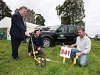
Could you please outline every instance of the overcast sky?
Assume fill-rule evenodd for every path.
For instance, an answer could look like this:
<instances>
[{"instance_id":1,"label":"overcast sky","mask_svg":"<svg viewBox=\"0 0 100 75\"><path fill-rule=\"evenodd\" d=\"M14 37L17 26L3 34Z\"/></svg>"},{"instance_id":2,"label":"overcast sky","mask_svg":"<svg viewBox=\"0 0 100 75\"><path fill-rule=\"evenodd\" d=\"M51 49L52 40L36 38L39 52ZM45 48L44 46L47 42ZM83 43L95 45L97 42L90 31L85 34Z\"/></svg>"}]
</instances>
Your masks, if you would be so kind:
<instances>
[{"instance_id":1,"label":"overcast sky","mask_svg":"<svg viewBox=\"0 0 100 75\"><path fill-rule=\"evenodd\" d=\"M10 6L10 8L13 12L16 8L20 8L19 7L24 5L25 6L26 6L30 9L32 9L36 12L34 13L41 14L42 14L46 20L45 24L48 26L51 26L56 25L61 23L59 17L58 18L57 13L55 9L57 5L62 4L64 4L62 3L66 0L3 0L8 4L6 5ZM98 33L100 33L100 13L99 15L100 11L100 0L84 0L85 15L86 15L85 19L84 20L86 23L86 32L89 36L93 36Z\"/></svg>"}]
</instances>

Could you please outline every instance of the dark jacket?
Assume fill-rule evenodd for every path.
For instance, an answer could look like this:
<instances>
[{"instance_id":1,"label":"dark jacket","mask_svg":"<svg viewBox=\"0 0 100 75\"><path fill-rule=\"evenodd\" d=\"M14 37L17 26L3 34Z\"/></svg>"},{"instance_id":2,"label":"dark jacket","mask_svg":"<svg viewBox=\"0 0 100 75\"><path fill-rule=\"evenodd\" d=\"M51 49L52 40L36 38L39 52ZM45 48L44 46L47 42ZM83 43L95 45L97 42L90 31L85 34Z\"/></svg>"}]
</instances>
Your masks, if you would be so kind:
<instances>
[{"instance_id":1,"label":"dark jacket","mask_svg":"<svg viewBox=\"0 0 100 75\"><path fill-rule=\"evenodd\" d=\"M33 44L36 46L43 48L43 41L41 37L42 36L36 37L33 35L32 38ZM30 45L32 43L30 39L29 44Z\"/></svg>"},{"instance_id":2,"label":"dark jacket","mask_svg":"<svg viewBox=\"0 0 100 75\"><path fill-rule=\"evenodd\" d=\"M25 37L26 26L24 24L23 18L20 14L19 12L15 12L17 13L13 14L11 21L11 26L10 33L11 37L22 38L24 39Z\"/></svg>"}]
</instances>

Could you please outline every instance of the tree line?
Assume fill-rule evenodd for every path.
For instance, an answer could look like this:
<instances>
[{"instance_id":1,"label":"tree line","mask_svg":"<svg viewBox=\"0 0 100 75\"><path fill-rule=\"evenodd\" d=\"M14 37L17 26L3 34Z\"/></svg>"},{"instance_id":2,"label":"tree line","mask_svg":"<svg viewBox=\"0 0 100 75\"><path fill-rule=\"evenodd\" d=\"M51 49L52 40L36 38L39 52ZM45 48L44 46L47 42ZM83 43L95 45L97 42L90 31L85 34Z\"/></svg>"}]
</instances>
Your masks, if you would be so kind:
<instances>
[{"instance_id":1,"label":"tree line","mask_svg":"<svg viewBox=\"0 0 100 75\"><path fill-rule=\"evenodd\" d=\"M62 5L60 5L56 6L55 10L57 11L57 14L61 20L61 24L72 25L76 25L85 26L85 22L83 20L85 17L85 13L84 4L83 0L65 0ZM28 8L27 13L25 17L25 21L28 22L35 24L37 24L43 26L45 25L45 21L44 17L40 14L36 14L34 10L29 9ZM6 2L5 2L2 0L0 0L0 19L1 21L4 17L8 16L6 17L10 17L13 15L11 14L12 10L8 7L10 6L7 6ZM16 8L15 11L16 12L20 9Z\"/></svg>"}]
</instances>

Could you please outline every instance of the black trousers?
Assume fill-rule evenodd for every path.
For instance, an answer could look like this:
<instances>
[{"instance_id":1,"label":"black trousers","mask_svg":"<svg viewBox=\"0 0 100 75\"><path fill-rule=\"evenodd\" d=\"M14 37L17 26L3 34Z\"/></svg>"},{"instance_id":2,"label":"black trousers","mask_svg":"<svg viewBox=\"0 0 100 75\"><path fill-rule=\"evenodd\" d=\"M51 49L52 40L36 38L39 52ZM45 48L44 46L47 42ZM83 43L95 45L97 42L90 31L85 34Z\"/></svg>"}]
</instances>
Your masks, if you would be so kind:
<instances>
[{"instance_id":1,"label":"black trousers","mask_svg":"<svg viewBox=\"0 0 100 75\"><path fill-rule=\"evenodd\" d=\"M19 38L11 37L11 41L12 49L12 55L15 60L16 58L17 56L18 58L18 49L21 43L22 39L23 38Z\"/></svg>"},{"instance_id":2,"label":"black trousers","mask_svg":"<svg viewBox=\"0 0 100 75\"><path fill-rule=\"evenodd\" d=\"M38 54L36 55L43 55L44 53L44 51L42 47L41 50L36 50L40 47L39 46L35 46L34 44L34 47L35 51L38 51ZM31 52L32 50L32 45L30 43L28 46L28 52Z\"/></svg>"}]
</instances>

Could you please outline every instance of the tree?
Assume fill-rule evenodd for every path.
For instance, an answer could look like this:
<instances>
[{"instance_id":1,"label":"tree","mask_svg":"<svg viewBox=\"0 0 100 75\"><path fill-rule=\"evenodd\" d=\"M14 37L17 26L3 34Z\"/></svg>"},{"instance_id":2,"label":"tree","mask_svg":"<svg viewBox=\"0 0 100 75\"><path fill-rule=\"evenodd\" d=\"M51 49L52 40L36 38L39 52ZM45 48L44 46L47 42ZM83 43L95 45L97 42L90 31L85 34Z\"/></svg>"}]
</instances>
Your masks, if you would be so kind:
<instances>
[{"instance_id":1,"label":"tree","mask_svg":"<svg viewBox=\"0 0 100 75\"><path fill-rule=\"evenodd\" d=\"M84 4L83 0L65 0L65 2L61 5L59 5L56 7L57 13L58 16L61 17L61 24L66 24L71 25L69 24L74 25L80 25L84 26L85 25L85 21L84 23L83 19L85 16L84 11L85 13Z\"/></svg>"},{"instance_id":2,"label":"tree","mask_svg":"<svg viewBox=\"0 0 100 75\"><path fill-rule=\"evenodd\" d=\"M28 9L26 14L24 18L26 22L34 23L35 21L35 12L32 10ZM18 7L15 11L16 12L20 11L19 10Z\"/></svg>"},{"instance_id":3,"label":"tree","mask_svg":"<svg viewBox=\"0 0 100 75\"><path fill-rule=\"evenodd\" d=\"M40 14L36 14L35 19L35 24L37 24L42 26L46 25L45 24L44 25L45 21L44 17Z\"/></svg>"},{"instance_id":4,"label":"tree","mask_svg":"<svg viewBox=\"0 0 100 75\"><path fill-rule=\"evenodd\" d=\"M0 0L0 19L1 21L4 17L8 16L6 17L11 17L11 12L12 12L5 2L2 1L4 0Z\"/></svg>"}]
</instances>

